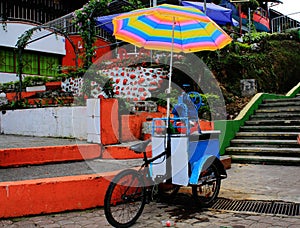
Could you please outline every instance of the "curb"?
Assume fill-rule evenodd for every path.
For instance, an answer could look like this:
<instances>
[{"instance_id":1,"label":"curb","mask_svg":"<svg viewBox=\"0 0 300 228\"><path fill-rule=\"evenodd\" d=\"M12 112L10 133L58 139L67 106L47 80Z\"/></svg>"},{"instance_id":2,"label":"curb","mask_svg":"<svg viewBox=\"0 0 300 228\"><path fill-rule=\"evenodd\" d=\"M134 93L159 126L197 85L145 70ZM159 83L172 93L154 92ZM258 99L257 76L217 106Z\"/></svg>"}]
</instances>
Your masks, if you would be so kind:
<instances>
[{"instance_id":1,"label":"curb","mask_svg":"<svg viewBox=\"0 0 300 228\"><path fill-rule=\"evenodd\" d=\"M101 146L97 144L82 144L78 145L51 146L38 147L24 148L0 149L0 167L22 166L27 165L32 165L52 163L58 162L71 161L75 161L91 159L101 157L102 151Z\"/></svg>"},{"instance_id":2,"label":"curb","mask_svg":"<svg viewBox=\"0 0 300 228\"><path fill-rule=\"evenodd\" d=\"M0 218L18 217L32 215L47 214L75 210L81 210L103 206L105 194L109 184L112 179L120 170L118 171L110 172L86 175L49 178L10 182L0 182L0 196L1 200L0 209ZM226 169L230 168L231 162L231 157L225 157L220 159Z\"/></svg>"},{"instance_id":3,"label":"curb","mask_svg":"<svg viewBox=\"0 0 300 228\"><path fill-rule=\"evenodd\" d=\"M0 195L1 199L0 210L0 218L18 217L32 215L53 213L74 210L80 210L97 207L98 206L103 206L105 193L110 181L117 172L109 172L109 173L89 175L74 176L50 178L11 182L4 182L0 183Z\"/></svg>"}]
</instances>

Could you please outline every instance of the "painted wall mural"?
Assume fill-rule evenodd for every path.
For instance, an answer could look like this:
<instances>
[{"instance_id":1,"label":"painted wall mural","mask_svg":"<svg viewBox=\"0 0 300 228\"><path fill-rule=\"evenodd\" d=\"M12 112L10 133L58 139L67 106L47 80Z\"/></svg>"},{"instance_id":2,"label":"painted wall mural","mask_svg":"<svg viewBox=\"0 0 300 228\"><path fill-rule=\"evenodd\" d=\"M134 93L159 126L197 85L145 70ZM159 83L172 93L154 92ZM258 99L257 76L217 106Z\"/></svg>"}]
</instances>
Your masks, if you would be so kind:
<instances>
[{"instance_id":1,"label":"painted wall mural","mask_svg":"<svg viewBox=\"0 0 300 228\"><path fill-rule=\"evenodd\" d=\"M136 67L132 68L128 67L114 67L114 68L102 70L99 73L112 79L114 83L114 90L116 97L126 98L131 101L142 101L147 98L151 97L151 92L159 88L162 84L164 79L168 78L168 71L164 70L161 68L152 68ZM68 92L72 91L75 96L81 94L80 87L82 86L84 78L70 78L62 81L62 90ZM104 95L101 87L95 82L91 82L92 89L91 93L91 97L97 98Z\"/></svg>"}]
</instances>

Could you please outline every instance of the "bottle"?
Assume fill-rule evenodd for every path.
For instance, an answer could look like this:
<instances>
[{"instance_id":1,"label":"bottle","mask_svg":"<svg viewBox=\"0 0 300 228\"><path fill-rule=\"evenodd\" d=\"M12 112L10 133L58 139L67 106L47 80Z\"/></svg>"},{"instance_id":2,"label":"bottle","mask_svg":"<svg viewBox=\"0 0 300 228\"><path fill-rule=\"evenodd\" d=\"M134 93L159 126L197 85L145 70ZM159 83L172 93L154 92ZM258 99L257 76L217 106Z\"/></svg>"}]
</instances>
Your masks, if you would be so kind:
<instances>
[{"instance_id":1,"label":"bottle","mask_svg":"<svg viewBox=\"0 0 300 228\"><path fill-rule=\"evenodd\" d=\"M173 221L169 220L163 220L162 223L163 227L175 227L176 225L177 224Z\"/></svg>"}]
</instances>

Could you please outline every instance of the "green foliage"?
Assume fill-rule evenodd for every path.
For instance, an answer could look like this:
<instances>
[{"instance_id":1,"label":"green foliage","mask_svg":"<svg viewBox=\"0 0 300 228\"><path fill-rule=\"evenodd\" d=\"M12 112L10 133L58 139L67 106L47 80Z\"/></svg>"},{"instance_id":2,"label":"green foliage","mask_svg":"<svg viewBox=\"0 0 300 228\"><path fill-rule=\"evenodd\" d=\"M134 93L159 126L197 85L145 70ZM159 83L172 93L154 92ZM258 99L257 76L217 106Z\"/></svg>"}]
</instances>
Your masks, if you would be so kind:
<instances>
[{"instance_id":1,"label":"green foliage","mask_svg":"<svg viewBox=\"0 0 300 228\"><path fill-rule=\"evenodd\" d=\"M4 110L5 109L20 109L29 108L30 106L30 105L27 99L23 99L21 100L14 100L9 103L7 103L9 104L5 106L0 108L0 109Z\"/></svg>"},{"instance_id":2,"label":"green foliage","mask_svg":"<svg viewBox=\"0 0 300 228\"><path fill-rule=\"evenodd\" d=\"M131 108L131 107L130 103L126 101L126 99L118 97L117 100L118 98L119 110L119 114L121 115L130 114Z\"/></svg>"},{"instance_id":3,"label":"green foliage","mask_svg":"<svg viewBox=\"0 0 300 228\"><path fill-rule=\"evenodd\" d=\"M256 0L249 0L251 1L240 4L242 5L242 12L246 13L247 15L248 11L248 7L249 8L252 10L256 10L257 8L258 6L259 8L259 2Z\"/></svg>"},{"instance_id":4,"label":"green foliage","mask_svg":"<svg viewBox=\"0 0 300 228\"><path fill-rule=\"evenodd\" d=\"M7 24L5 20L1 20L2 28L4 31L7 31Z\"/></svg>"},{"instance_id":5,"label":"green foliage","mask_svg":"<svg viewBox=\"0 0 300 228\"><path fill-rule=\"evenodd\" d=\"M244 37L243 39L245 43L257 43L262 41L263 40L268 40L271 35L270 33L264 32L253 32L249 35Z\"/></svg>"},{"instance_id":6,"label":"green foliage","mask_svg":"<svg viewBox=\"0 0 300 228\"><path fill-rule=\"evenodd\" d=\"M94 56L95 46L93 46L96 40L96 32L95 28L96 26L96 22L95 17L100 16L104 16L110 14L108 6L112 1L102 0L91 0L82 7L82 8L75 11L74 16L73 22L76 26L83 41L83 46L85 53L83 57L84 66L87 70L87 68L92 65L92 57ZM137 7L142 7L142 3L138 0L131 0L127 2L129 2L132 6ZM134 10L130 5L122 9L125 11Z\"/></svg>"},{"instance_id":7,"label":"green foliage","mask_svg":"<svg viewBox=\"0 0 300 228\"><path fill-rule=\"evenodd\" d=\"M33 29L30 29L26 31L19 37L18 36L18 40L16 46L19 49L24 49L26 47L27 43L31 37L33 33L35 30L35 28L31 28Z\"/></svg>"},{"instance_id":8,"label":"green foliage","mask_svg":"<svg viewBox=\"0 0 300 228\"><path fill-rule=\"evenodd\" d=\"M156 104L161 106L166 107L167 105L167 98L168 94L164 93L160 93L155 97L153 97L146 99L149 100L156 102ZM171 91L170 98L170 102L171 106L177 103L177 100L180 93L178 90L172 89Z\"/></svg>"},{"instance_id":9,"label":"green foliage","mask_svg":"<svg viewBox=\"0 0 300 228\"><path fill-rule=\"evenodd\" d=\"M295 63L300 62L300 47L299 38L293 33L280 34L278 33L271 34L263 33L256 33L251 35L251 40L245 40L250 43L233 42L225 48L221 49L219 53L213 52L207 52L197 53L208 66L214 74L220 84L224 89L224 96L226 103L231 103L231 96L241 96L240 83L240 79L255 79L257 83L259 92L282 94L288 91L300 81L298 77L300 70L300 65Z\"/></svg>"},{"instance_id":10,"label":"green foliage","mask_svg":"<svg viewBox=\"0 0 300 228\"><path fill-rule=\"evenodd\" d=\"M212 94L206 93L208 94L201 94L202 99L202 103L206 104L205 105L200 107L198 111L198 115L200 119L205 119L210 120L212 115L218 111L216 108L222 106L218 103L220 102L220 98L218 95Z\"/></svg>"},{"instance_id":11,"label":"green foliage","mask_svg":"<svg viewBox=\"0 0 300 228\"><path fill-rule=\"evenodd\" d=\"M22 83L22 89L24 89L27 87L35 86L39 85L43 85L47 82L54 81L61 81L62 79L62 75L60 75L55 77L39 76L27 76L23 78ZM15 82L0 83L0 91L6 92L7 91L19 91L19 81L13 81Z\"/></svg>"},{"instance_id":12,"label":"green foliage","mask_svg":"<svg viewBox=\"0 0 300 228\"><path fill-rule=\"evenodd\" d=\"M73 22L76 26L83 40L83 46L85 50L84 66L87 68L92 64L92 58L94 54L95 47L93 47L93 45L96 40L96 30L94 29L96 25L96 21L94 19L95 16L106 15L109 13L107 6L108 2L105 0L90 0L89 2L85 4L82 8L75 11L74 13L74 17Z\"/></svg>"}]
</instances>

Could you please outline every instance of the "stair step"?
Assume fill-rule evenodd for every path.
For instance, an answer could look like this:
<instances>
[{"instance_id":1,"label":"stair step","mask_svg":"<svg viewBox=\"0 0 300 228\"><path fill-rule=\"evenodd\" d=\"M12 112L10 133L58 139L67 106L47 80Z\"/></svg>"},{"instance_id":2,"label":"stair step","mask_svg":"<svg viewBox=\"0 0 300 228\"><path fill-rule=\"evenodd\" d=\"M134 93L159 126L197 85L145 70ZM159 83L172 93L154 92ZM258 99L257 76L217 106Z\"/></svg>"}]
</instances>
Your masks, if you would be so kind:
<instances>
[{"instance_id":1,"label":"stair step","mask_svg":"<svg viewBox=\"0 0 300 228\"><path fill-rule=\"evenodd\" d=\"M259 108L259 109L254 112L256 113L284 113L289 112L287 113L294 112L300 112L300 105L299 107L297 106L293 106L291 107L272 107L268 108L264 107L265 108Z\"/></svg>"},{"instance_id":2,"label":"stair step","mask_svg":"<svg viewBox=\"0 0 300 228\"><path fill-rule=\"evenodd\" d=\"M275 125L293 125L300 126L300 120L285 120L287 119L279 120L266 120L262 119L264 120L250 120L245 122L246 125L266 125L270 124L274 126Z\"/></svg>"},{"instance_id":3,"label":"stair step","mask_svg":"<svg viewBox=\"0 0 300 228\"><path fill-rule=\"evenodd\" d=\"M264 118L265 119L269 119L286 120L295 120L293 119L299 120L300 118L300 112L298 113L255 113L255 114L251 116L251 120L255 120Z\"/></svg>"},{"instance_id":4,"label":"stair step","mask_svg":"<svg viewBox=\"0 0 300 228\"><path fill-rule=\"evenodd\" d=\"M117 160L113 159L92 159L94 160L89 160L72 162L68 162L56 164L32 165L30 166L16 167L0 168L0 182L13 181L28 180L48 178L59 177L72 176L94 174L114 171L122 169L136 167L142 164L142 160L140 159Z\"/></svg>"},{"instance_id":5,"label":"stair step","mask_svg":"<svg viewBox=\"0 0 300 228\"><path fill-rule=\"evenodd\" d=\"M295 102L300 102L300 97L294 97L296 98L291 98L275 99L266 99L262 102L265 103L275 103L279 102L277 103L286 102L293 102L297 101Z\"/></svg>"},{"instance_id":6,"label":"stair step","mask_svg":"<svg viewBox=\"0 0 300 228\"><path fill-rule=\"evenodd\" d=\"M233 155L231 157L232 159L232 163L245 163L258 164L277 165L292 165L299 166L300 164L300 158L298 157L280 157L258 156L245 156L237 155Z\"/></svg>"},{"instance_id":7,"label":"stair step","mask_svg":"<svg viewBox=\"0 0 300 228\"><path fill-rule=\"evenodd\" d=\"M279 140L261 139L235 139L231 140L231 146L244 147L250 146L255 147L298 147L298 144L296 140Z\"/></svg>"},{"instance_id":8,"label":"stair step","mask_svg":"<svg viewBox=\"0 0 300 228\"><path fill-rule=\"evenodd\" d=\"M252 154L250 155L259 154L263 154L276 155L283 154L287 156L293 155L294 156L295 155L300 157L300 147L298 148L289 148L263 147L229 147L225 150L230 154Z\"/></svg>"},{"instance_id":9,"label":"stair step","mask_svg":"<svg viewBox=\"0 0 300 228\"><path fill-rule=\"evenodd\" d=\"M237 134L236 132L236 137L240 139L242 138L253 137L257 137L261 139L265 139L276 138L280 137L280 139L287 139L296 140L297 137L300 132L238 132Z\"/></svg>"},{"instance_id":10,"label":"stair step","mask_svg":"<svg viewBox=\"0 0 300 228\"><path fill-rule=\"evenodd\" d=\"M270 103L263 103L259 105L260 109L262 107L283 107L296 106L300 106L300 101L292 101L290 102L278 102L274 103L276 102Z\"/></svg>"},{"instance_id":11,"label":"stair step","mask_svg":"<svg viewBox=\"0 0 300 228\"><path fill-rule=\"evenodd\" d=\"M299 131L300 133L300 126L293 126L295 125L287 126L282 126L274 125L270 126L260 125L255 125L253 126L242 126L240 129L244 131L272 131L276 130L287 131Z\"/></svg>"}]
</instances>

